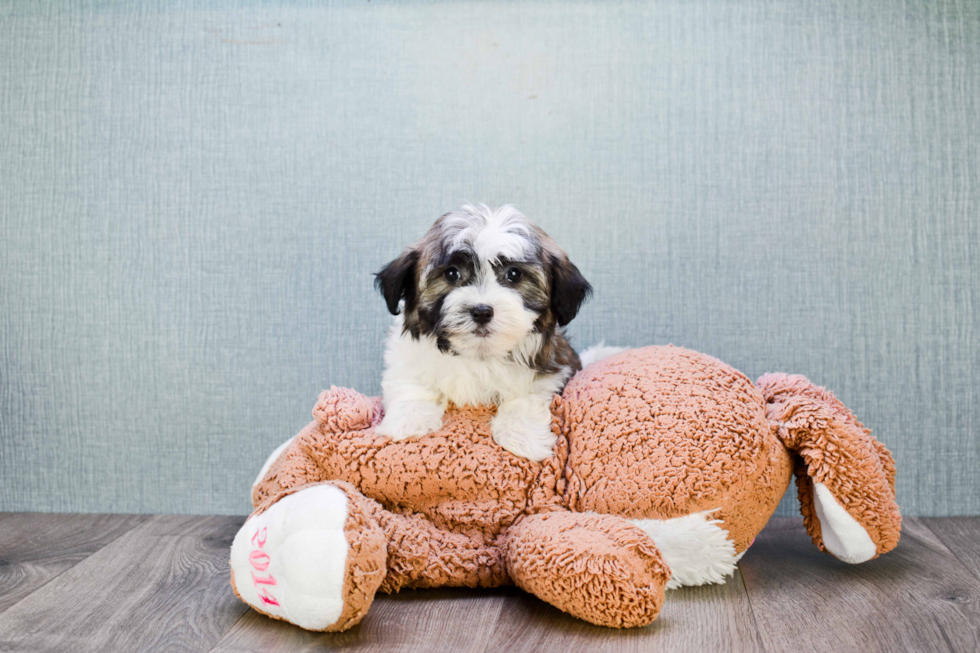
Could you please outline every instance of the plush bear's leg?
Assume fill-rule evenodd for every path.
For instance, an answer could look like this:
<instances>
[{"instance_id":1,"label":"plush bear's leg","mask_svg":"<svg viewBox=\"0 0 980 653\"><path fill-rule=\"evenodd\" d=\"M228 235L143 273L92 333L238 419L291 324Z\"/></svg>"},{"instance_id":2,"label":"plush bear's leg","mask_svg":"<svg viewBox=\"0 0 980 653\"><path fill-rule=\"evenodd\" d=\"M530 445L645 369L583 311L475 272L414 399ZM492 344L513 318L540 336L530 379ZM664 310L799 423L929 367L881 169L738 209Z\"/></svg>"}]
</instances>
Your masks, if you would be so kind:
<instances>
[{"instance_id":1,"label":"plush bear's leg","mask_svg":"<svg viewBox=\"0 0 980 653\"><path fill-rule=\"evenodd\" d=\"M496 587L509 581L496 539L443 531L422 516L392 513L344 481L323 481L285 490L263 501L236 535L231 552L232 584L237 595L256 610L312 630L342 631L357 624L364 617L377 591L391 593L406 587L416 588L445 586Z\"/></svg>"},{"instance_id":2,"label":"plush bear's leg","mask_svg":"<svg viewBox=\"0 0 980 653\"><path fill-rule=\"evenodd\" d=\"M598 625L617 627L645 626L655 620L663 604L665 587L670 577L670 572L653 541L645 532L620 517L590 513L554 512L527 516L506 531L505 557L511 577L518 586L572 615Z\"/></svg>"},{"instance_id":3,"label":"plush bear's leg","mask_svg":"<svg viewBox=\"0 0 980 653\"><path fill-rule=\"evenodd\" d=\"M313 421L292 438L280 445L266 461L252 488L252 504L256 508L285 493L316 482L334 480L313 457L309 450L309 441L317 436L321 425L317 421Z\"/></svg>"},{"instance_id":4,"label":"plush bear's leg","mask_svg":"<svg viewBox=\"0 0 980 653\"><path fill-rule=\"evenodd\" d=\"M758 380L757 385L767 402L767 416L785 445L798 456L795 470L801 507L807 529L817 547L848 563L864 562L894 548L899 540L901 519L894 492L895 466L890 454L833 394L798 375L766 374Z\"/></svg>"},{"instance_id":5,"label":"plush bear's leg","mask_svg":"<svg viewBox=\"0 0 980 653\"><path fill-rule=\"evenodd\" d=\"M385 532L388 542L387 575L378 591L389 593L397 592L403 588L419 588L448 586L463 587L494 587L509 583L501 549L495 538L486 538L476 534L469 535L440 529L422 515L391 513L375 503L372 515Z\"/></svg>"},{"instance_id":6,"label":"plush bear's leg","mask_svg":"<svg viewBox=\"0 0 980 653\"><path fill-rule=\"evenodd\" d=\"M344 630L358 623L364 616L385 576L388 543L383 530L371 515L375 503L344 482L326 482L295 488L265 502L249 517L236 536L231 549L231 583L237 595L256 610L273 617L286 620L310 630Z\"/></svg>"}]
</instances>

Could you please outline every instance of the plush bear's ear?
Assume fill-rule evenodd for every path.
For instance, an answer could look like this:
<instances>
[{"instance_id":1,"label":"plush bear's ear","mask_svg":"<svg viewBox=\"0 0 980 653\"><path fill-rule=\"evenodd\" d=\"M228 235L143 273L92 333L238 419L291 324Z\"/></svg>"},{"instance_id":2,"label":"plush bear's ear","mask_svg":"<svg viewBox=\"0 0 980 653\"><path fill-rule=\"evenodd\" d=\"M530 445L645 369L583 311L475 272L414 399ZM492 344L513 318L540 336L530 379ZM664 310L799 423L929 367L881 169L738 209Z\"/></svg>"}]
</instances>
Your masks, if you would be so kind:
<instances>
[{"instance_id":1,"label":"plush bear's ear","mask_svg":"<svg viewBox=\"0 0 980 653\"><path fill-rule=\"evenodd\" d=\"M590 295L592 291L591 286L578 269L563 252L559 254L549 254L551 285L551 309L559 326L565 326L575 317L581 305Z\"/></svg>"},{"instance_id":2,"label":"plush bear's ear","mask_svg":"<svg viewBox=\"0 0 980 653\"><path fill-rule=\"evenodd\" d=\"M388 310L393 315L397 315L399 301L404 298L406 310L410 310L415 300L416 294L416 283L415 276L419 255L417 251L410 249L405 251L402 255L389 263L379 272L375 276L375 286L385 298Z\"/></svg>"}]
</instances>

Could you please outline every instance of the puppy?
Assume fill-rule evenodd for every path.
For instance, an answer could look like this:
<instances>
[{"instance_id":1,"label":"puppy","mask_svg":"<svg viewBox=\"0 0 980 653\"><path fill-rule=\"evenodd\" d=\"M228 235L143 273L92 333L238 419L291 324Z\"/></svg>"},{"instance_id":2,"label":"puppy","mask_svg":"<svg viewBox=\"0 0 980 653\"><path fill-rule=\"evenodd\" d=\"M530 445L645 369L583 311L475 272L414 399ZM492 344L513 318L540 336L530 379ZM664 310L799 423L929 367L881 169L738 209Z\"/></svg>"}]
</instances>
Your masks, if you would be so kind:
<instances>
[{"instance_id":1,"label":"puppy","mask_svg":"<svg viewBox=\"0 0 980 653\"><path fill-rule=\"evenodd\" d=\"M467 205L438 219L425 236L376 274L376 284L395 319L387 338L382 386L385 415L377 431L395 440L424 435L440 428L448 402L458 405L496 404L498 410L490 426L495 441L510 452L536 462L551 456L555 438L551 430L550 400L582 365L561 329L574 318L592 287L553 239L510 205L494 210L484 205Z\"/></svg>"}]
</instances>

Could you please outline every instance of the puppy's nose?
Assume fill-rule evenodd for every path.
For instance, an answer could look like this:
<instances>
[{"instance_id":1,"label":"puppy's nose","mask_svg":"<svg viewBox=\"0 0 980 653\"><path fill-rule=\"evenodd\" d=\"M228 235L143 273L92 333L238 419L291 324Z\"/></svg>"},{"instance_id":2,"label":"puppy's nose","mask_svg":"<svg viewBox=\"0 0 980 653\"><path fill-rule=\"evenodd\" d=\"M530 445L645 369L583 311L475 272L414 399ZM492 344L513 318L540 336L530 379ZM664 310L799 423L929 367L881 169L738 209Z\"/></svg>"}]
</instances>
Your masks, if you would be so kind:
<instances>
[{"instance_id":1,"label":"puppy's nose","mask_svg":"<svg viewBox=\"0 0 980 653\"><path fill-rule=\"evenodd\" d=\"M491 306L484 304L474 306L471 310L471 314L475 322L480 325L484 325L490 322L493 316L493 309Z\"/></svg>"}]
</instances>

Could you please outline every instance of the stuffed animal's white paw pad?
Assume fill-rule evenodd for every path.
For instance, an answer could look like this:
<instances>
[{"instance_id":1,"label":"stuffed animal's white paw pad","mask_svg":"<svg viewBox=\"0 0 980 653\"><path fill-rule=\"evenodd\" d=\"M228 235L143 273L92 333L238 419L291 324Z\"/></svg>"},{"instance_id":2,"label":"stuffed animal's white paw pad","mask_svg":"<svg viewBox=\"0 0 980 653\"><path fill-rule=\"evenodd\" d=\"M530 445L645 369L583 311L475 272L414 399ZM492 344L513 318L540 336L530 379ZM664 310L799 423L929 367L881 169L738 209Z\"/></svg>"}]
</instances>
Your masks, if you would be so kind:
<instances>
[{"instance_id":1,"label":"stuffed animal's white paw pad","mask_svg":"<svg viewBox=\"0 0 980 653\"><path fill-rule=\"evenodd\" d=\"M344 585L347 556L349 547L345 532L349 501L342 490L326 483L287 496L261 514L250 518L236 535L231 551L231 565L237 591L245 602L262 612L285 619L306 629L323 630L338 621L344 608Z\"/></svg>"},{"instance_id":2,"label":"stuffed animal's white paw pad","mask_svg":"<svg viewBox=\"0 0 980 653\"><path fill-rule=\"evenodd\" d=\"M865 562L876 556L877 546L863 526L848 514L847 510L837 501L829 488L824 484L815 482L813 499L816 515L820 525L823 543L827 550L841 561L853 564Z\"/></svg>"}]
</instances>

